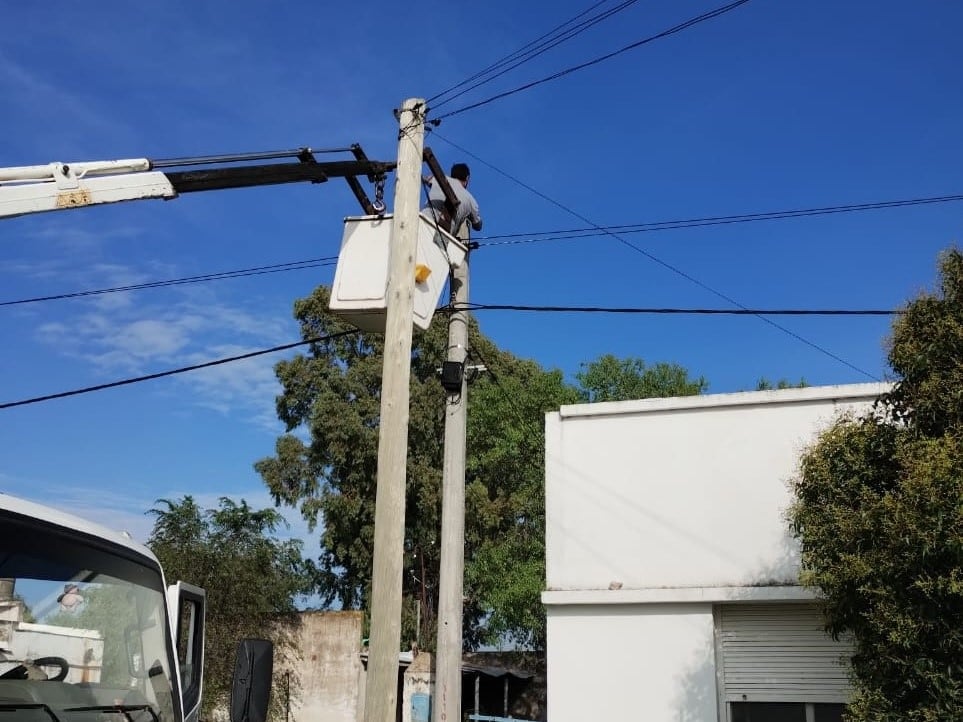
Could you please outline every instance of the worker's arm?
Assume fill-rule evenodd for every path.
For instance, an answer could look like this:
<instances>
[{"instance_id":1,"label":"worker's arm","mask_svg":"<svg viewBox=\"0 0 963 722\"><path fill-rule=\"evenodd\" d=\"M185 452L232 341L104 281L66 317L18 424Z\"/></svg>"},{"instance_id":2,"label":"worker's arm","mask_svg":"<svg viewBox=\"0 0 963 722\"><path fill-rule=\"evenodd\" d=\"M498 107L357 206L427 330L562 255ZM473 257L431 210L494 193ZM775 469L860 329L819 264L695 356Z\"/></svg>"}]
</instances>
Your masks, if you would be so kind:
<instances>
[{"instance_id":1,"label":"worker's arm","mask_svg":"<svg viewBox=\"0 0 963 722\"><path fill-rule=\"evenodd\" d=\"M481 231L482 227L482 220L477 202L472 196L471 198L469 220L474 231Z\"/></svg>"}]
</instances>

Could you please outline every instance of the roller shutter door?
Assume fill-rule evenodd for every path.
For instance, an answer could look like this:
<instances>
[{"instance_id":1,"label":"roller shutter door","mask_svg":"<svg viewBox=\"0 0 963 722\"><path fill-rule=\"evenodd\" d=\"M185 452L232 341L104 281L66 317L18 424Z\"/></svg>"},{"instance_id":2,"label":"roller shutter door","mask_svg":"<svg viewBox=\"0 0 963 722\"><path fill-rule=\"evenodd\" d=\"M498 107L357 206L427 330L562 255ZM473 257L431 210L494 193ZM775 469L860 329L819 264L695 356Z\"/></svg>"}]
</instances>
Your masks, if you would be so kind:
<instances>
[{"instance_id":1,"label":"roller shutter door","mask_svg":"<svg viewBox=\"0 0 963 722\"><path fill-rule=\"evenodd\" d=\"M837 642L824 632L821 613L813 604L769 604L723 605L720 609L720 651L725 701L730 702L848 702L849 685L845 658L850 654L851 646L843 640Z\"/></svg>"}]
</instances>

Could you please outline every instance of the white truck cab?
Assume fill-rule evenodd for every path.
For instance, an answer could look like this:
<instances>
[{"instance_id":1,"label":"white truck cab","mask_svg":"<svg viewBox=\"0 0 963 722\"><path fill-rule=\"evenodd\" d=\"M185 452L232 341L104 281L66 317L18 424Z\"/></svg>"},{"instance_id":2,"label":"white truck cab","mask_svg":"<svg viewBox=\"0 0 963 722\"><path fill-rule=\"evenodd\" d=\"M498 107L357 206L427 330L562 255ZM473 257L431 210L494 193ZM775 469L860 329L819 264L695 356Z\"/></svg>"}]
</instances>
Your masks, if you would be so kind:
<instances>
[{"instance_id":1,"label":"white truck cab","mask_svg":"<svg viewBox=\"0 0 963 722\"><path fill-rule=\"evenodd\" d=\"M29 722L89 722L116 719L120 722L197 722L200 709L203 673L205 595L202 589L179 582L167 588L159 562L148 548L132 540L130 536L45 506L0 493L0 718ZM272 666L261 652L256 670L251 662L251 640L245 640L239 653L231 706L231 718L257 720L265 718Z\"/></svg>"}]
</instances>

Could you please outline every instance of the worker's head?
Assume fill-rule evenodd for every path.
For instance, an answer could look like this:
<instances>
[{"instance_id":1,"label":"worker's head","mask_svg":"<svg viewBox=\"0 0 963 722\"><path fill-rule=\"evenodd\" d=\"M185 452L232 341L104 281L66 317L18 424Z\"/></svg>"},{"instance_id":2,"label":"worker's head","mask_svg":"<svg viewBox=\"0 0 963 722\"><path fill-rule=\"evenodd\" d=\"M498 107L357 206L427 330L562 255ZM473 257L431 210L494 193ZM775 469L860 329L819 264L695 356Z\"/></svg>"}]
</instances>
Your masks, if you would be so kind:
<instances>
[{"instance_id":1,"label":"worker's head","mask_svg":"<svg viewBox=\"0 0 963 722\"><path fill-rule=\"evenodd\" d=\"M470 171L468 165L464 163L456 163L451 168L450 176L462 182L463 186L467 186L470 176Z\"/></svg>"}]
</instances>

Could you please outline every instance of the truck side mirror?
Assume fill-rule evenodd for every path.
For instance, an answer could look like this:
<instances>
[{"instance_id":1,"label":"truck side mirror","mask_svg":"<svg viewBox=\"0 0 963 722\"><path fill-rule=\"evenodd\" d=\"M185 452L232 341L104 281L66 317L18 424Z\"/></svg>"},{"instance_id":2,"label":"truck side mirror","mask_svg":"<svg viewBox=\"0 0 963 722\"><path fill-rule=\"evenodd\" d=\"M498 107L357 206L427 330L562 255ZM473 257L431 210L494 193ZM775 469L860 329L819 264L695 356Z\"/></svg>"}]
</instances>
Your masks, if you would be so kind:
<instances>
[{"instance_id":1,"label":"truck side mirror","mask_svg":"<svg viewBox=\"0 0 963 722\"><path fill-rule=\"evenodd\" d=\"M231 692L230 711L231 722L266 722L268 713L273 672L273 643L267 640L253 639L243 639L238 648Z\"/></svg>"}]
</instances>

